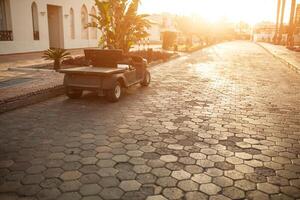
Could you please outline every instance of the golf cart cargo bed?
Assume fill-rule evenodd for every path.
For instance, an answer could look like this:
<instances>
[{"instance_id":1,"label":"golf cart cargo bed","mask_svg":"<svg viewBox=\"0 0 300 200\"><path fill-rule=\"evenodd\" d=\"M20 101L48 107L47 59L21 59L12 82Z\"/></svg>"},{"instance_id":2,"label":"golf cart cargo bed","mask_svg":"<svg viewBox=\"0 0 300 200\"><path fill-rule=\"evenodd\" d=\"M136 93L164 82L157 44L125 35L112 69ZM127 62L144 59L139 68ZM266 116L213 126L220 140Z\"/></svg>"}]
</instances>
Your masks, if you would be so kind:
<instances>
[{"instance_id":1,"label":"golf cart cargo bed","mask_svg":"<svg viewBox=\"0 0 300 200\"><path fill-rule=\"evenodd\" d=\"M98 67L76 67L78 68L73 68L60 70L60 72L67 74L79 74L100 75L109 75L114 74L121 73L125 71L125 69L114 68Z\"/></svg>"}]
</instances>

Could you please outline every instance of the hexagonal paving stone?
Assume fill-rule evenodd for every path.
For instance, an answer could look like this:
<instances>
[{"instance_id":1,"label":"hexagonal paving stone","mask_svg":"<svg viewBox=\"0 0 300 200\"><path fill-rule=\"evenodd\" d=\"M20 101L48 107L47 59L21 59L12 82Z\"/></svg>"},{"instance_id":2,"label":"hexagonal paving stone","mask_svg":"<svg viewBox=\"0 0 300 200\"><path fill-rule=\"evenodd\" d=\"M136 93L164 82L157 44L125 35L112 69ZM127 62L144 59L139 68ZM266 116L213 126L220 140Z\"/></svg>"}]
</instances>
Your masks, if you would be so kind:
<instances>
[{"instance_id":1,"label":"hexagonal paving stone","mask_svg":"<svg viewBox=\"0 0 300 200\"><path fill-rule=\"evenodd\" d=\"M293 198L288 196L284 194L280 194L282 193L279 194L271 195L271 199L274 200L293 200ZM269 198L264 198L267 199Z\"/></svg>"},{"instance_id":2,"label":"hexagonal paving stone","mask_svg":"<svg viewBox=\"0 0 300 200\"><path fill-rule=\"evenodd\" d=\"M283 192L285 194L294 198L299 198L300 196L300 189L297 188L292 186L283 186L285 187L280 187L281 192Z\"/></svg>"},{"instance_id":3,"label":"hexagonal paving stone","mask_svg":"<svg viewBox=\"0 0 300 200\"><path fill-rule=\"evenodd\" d=\"M211 182L212 179L213 178L205 174L196 174L194 175L193 175L191 179L196 182L200 184L208 183Z\"/></svg>"},{"instance_id":4,"label":"hexagonal paving stone","mask_svg":"<svg viewBox=\"0 0 300 200\"><path fill-rule=\"evenodd\" d=\"M97 163L97 167L98 166L102 168L107 168L112 167L117 163L115 161L111 160L101 160Z\"/></svg>"},{"instance_id":5,"label":"hexagonal paving stone","mask_svg":"<svg viewBox=\"0 0 300 200\"><path fill-rule=\"evenodd\" d=\"M198 174L203 172L205 170L201 167L196 165L188 165L186 166L185 166L184 170L192 174Z\"/></svg>"},{"instance_id":6,"label":"hexagonal paving stone","mask_svg":"<svg viewBox=\"0 0 300 200\"><path fill-rule=\"evenodd\" d=\"M156 176L152 175L154 174L147 173L145 174L139 174L136 178L137 181L143 184L154 183L156 180L157 179Z\"/></svg>"},{"instance_id":7,"label":"hexagonal paving stone","mask_svg":"<svg viewBox=\"0 0 300 200\"><path fill-rule=\"evenodd\" d=\"M38 184L40 183L45 179L44 176L43 176L39 174L36 174L32 175L27 175L23 178L21 182L26 185L31 184Z\"/></svg>"},{"instance_id":8,"label":"hexagonal paving stone","mask_svg":"<svg viewBox=\"0 0 300 200\"><path fill-rule=\"evenodd\" d=\"M213 167L215 163L212 161L208 160L204 159L206 160L199 160L195 163L198 165L204 168L206 168Z\"/></svg>"},{"instance_id":9,"label":"hexagonal paving stone","mask_svg":"<svg viewBox=\"0 0 300 200\"><path fill-rule=\"evenodd\" d=\"M112 157L113 160L117 162L126 162L131 158L126 155L116 155Z\"/></svg>"},{"instance_id":10,"label":"hexagonal paving stone","mask_svg":"<svg viewBox=\"0 0 300 200\"><path fill-rule=\"evenodd\" d=\"M165 168L155 168L150 172L153 174L158 177L160 177L169 176L171 173L171 171Z\"/></svg>"},{"instance_id":11,"label":"hexagonal paving stone","mask_svg":"<svg viewBox=\"0 0 300 200\"><path fill-rule=\"evenodd\" d=\"M80 189L80 194L84 196L93 195L95 195L99 193L102 189L98 184L84 184Z\"/></svg>"},{"instance_id":12,"label":"hexagonal paving stone","mask_svg":"<svg viewBox=\"0 0 300 200\"><path fill-rule=\"evenodd\" d=\"M226 171L225 170L224 175L232 179L237 180L242 179L244 178L244 174L235 170L228 170L230 171Z\"/></svg>"},{"instance_id":13,"label":"hexagonal paving stone","mask_svg":"<svg viewBox=\"0 0 300 200\"><path fill-rule=\"evenodd\" d=\"M120 181L115 177L104 177L102 178L98 181L98 185L99 184L103 187L105 188L110 187L118 186L120 183Z\"/></svg>"},{"instance_id":14,"label":"hexagonal paving stone","mask_svg":"<svg viewBox=\"0 0 300 200\"><path fill-rule=\"evenodd\" d=\"M177 180L181 180L188 179L191 177L191 174L183 170L178 170L180 171L173 171L171 175L173 177L177 179Z\"/></svg>"},{"instance_id":15,"label":"hexagonal paving stone","mask_svg":"<svg viewBox=\"0 0 300 200\"><path fill-rule=\"evenodd\" d=\"M78 171L66 171L68 172L64 172L60 177L62 180L66 181L79 179L80 178L82 174Z\"/></svg>"},{"instance_id":16,"label":"hexagonal paving stone","mask_svg":"<svg viewBox=\"0 0 300 200\"><path fill-rule=\"evenodd\" d=\"M215 168L208 168L205 173L210 176L213 177L222 176L223 175L223 171L219 169Z\"/></svg>"},{"instance_id":17,"label":"hexagonal paving stone","mask_svg":"<svg viewBox=\"0 0 300 200\"><path fill-rule=\"evenodd\" d=\"M87 174L82 176L81 175L80 181L81 183L86 184L97 183L99 181L100 177L96 174Z\"/></svg>"},{"instance_id":18,"label":"hexagonal paving stone","mask_svg":"<svg viewBox=\"0 0 300 200\"><path fill-rule=\"evenodd\" d=\"M234 169L234 165L228 162L224 161L225 162L217 162L215 163L215 167L222 170L233 170Z\"/></svg>"},{"instance_id":19,"label":"hexagonal paving stone","mask_svg":"<svg viewBox=\"0 0 300 200\"><path fill-rule=\"evenodd\" d=\"M232 199L244 199L245 197L245 192L235 187L226 187L228 188L224 188L223 191L223 195L224 195Z\"/></svg>"},{"instance_id":20,"label":"hexagonal paving stone","mask_svg":"<svg viewBox=\"0 0 300 200\"><path fill-rule=\"evenodd\" d=\"M26 173L31 174L36 174L41 173L46 170L46 167L42 165L34 165L30 167L26 170Z\"/></svg>"},{"instance_id":21,"label":"hexagonal paving stone","mask_svg":"<svg viewBox=\"0 0 300 200\"><path fill-rule=\"evenodd\" d=\"M206 194L210 195L214 195L221 191L221 188L218 186L212 183L208 183L204 184L201 184L200 187L200 191L201 191Z\"/></svg>"},{"instance_id":22,"label":"hexagonal paving stone","mask_svg":"<svg viewBox=\"0 0 300 200\"><path fill-rule=\"evenodd\" d=\"M213 183L214 183L219 186L221 187L225 187L232 186L233 184L233 180L229 178L224 176L219 176L221 177L217 177L213 178Z\"/></svg>"},{"instance_id":23,"label":"hexagonal paving stone","mask_svg":"<svg viewBox=\"0 0 300 200\"><path fill-rule=\"evenodd\" d=\"M183 193L182 190L181 190L177 188L165 188L163 191L163 195L168 199L172 200L173 199L179 199L183 197Z\"/></svg>"},{"instance_id":24,"label":"hexagonal paving stone","mask_svg":"<svg viewBox=\"0 0 300 200\"><path fill-rule=\"evenodd\" d=\"M160 157L161 160L165 162L175 162L179 159L175 156L173 155L164 155Z\"/></svg>"},{"instance_id":25,"label":"hexagonal paving stone","mask_svg":"<svg viewBox=\"0 0 300 200\"><path fill-rule=\"evenodd\" d=\"M117 177L121 180L128 180L135 179L137 175L135 172L131 171L124 170L120 170L118 174L117 173Z\"/></svg>"},{"instance_id":26,"label":"hexagonal paving stone","mask_svg":"<svg viewBox=\"0 0 300 200\"><path fill-rule=\"evenodd\" d=\"M206 158L209 160L215 162L221 162L225 161L225 158L223 156L217 155L210 155Z\"/></svg>"},{"instance_id":27,"label":"hexagonal paving stone","mask_svg":"<svg viewBox=\"0 0 300 200\"><path fill-rule=\"evenodd\" d=\"M236 170L243 173L253 173L254 172L254 168L247 165L241 164L239 165L235 165L235 170Z\"/></svg>"},{"instance_id":28,"label":"hexagonal paving stone","mask_svg":"<svg viewBox=\"0 0 300 200\"><path fill-rule=\"evenodd\" d=\"M152 168L146 165L138 165L134 166L133 170L137 173L139 174L140 173L145 173L150 172Z\"/></svg>"},{"instance_id":29,"label":"hexagonal paving stone","mask_svg":"<svg viewBox=\"0 0 300 200\"><path fill-rule=\"evenodd\" d=\"M239 180L235 182L235 186L245 191L255 190L254 189L256 188L256 184L253 183L247 180Z\"/></svg>"},{"instance_id":30,"label":"hexagonal paving stone","mask_svg":"<svg viewBox=\"0 0 300 200\"><path fill-rule=\"evenodd\" d=\"M41 187L46 188L54 188L59 187L62 183L62 181L60 179L56 178L48 178L50 179L46 179L40 183Z\"/></svg>"},{"instance_id":31,"label":"hexagonal paving stone","mask_svg":"<svg viewBox=\"0 0 300 200\"><path fill-rule=\"evenodd\" d=\"M86 158L82 158L80 161L82 164L87 165L92 165L97 163L98 159L95 157L84 157Z\"/></svg>"},{"instance_id":32,"label":"hexagonal paving stone","mask_svg":"<svg viewBox=\"0 0 300 200\"><path fill-rule=\"evenodd\" d=\"M178 144L172 144L168 145L169 150L170 149L177 150L182 150L183 148L183 146Z\"/></svg>"},{"instance_id":33,"label":"hexagonal paving stone","mask_svg":"<svg viewBox=\"0 0 300 200\"><path fill-rule=\"evenodd\" d=\"M279 192L279 187L271 184L269 183L258 183L257 185L257 189L262 191L268 194L274 194Z\"/></svg>"},{"instance_id":34,"label":"hexagonal paving stone","mask_svg":"<svg viewBox=\"0 0 300 200\"><path fill-rule=\"evenodd\" d=\"M143 155L143 152L138 150L131 150L133 151L128 151L126 154L131 157L139 157Z\"/></svg>"},{"instance_id":35,"label":"hexagonal paving stone","mask_svg":"<svg viewBox=\"0 0 300 200\"><path fill-rule=\"evenodd\" d=\"M127 181L122 181L119 186L119 187L125 191L132 191L139 190L139 189L141 186L141 184L135 180L129 180Z\"/></svg>"},{"instance_id":36,"label":"hexagonal paving stone","mask_svg":"<svg viewBox=\"0 0 300 200\"><path fill-rule=\"evenodd\" d=\"M97 173L101 176L103 177L114 176L120 171L114 168L102 168L100 169L99 169Z\"/></svg>"},{"instance_id":37,"label":"hexagonal paving stone","mask_svg":"<svg viewBox=\"0 0 300 200\"><path fill-rule=\"evenodd\" d=\"M11 192L15 192L17 189L17 193L22 196L32 196L37 194L41 189L42 188L37 185L25 185L27 186L17 187L19 188L10 187L9 190L4 190L0 189L1 193L3 192L6 193Z\"/></svg>"},{"instance_id":38,"label":"hexagonal paving stone","mask_svg":"<svg viewBox=\"0 0 300 200\"><path fill-rule=\"evenodd\" d=\"M249 199L258 200L268 200L270 199L268 195L260 191L256 190L255 191L251 191L247 192L247 196Z\"/></svg>"},{"instance_id":39,"label":"hexagonal paving stone","mask_svg":"<svg viewBox=\"0 0 300 200\"><path fill-rule=\"evenodd\" d=\"M148 200L169 200L167 199L161 195L155 195L153 196L149 196L145 199Z\"/></svg>"},{"instance_id":40,"label":"hexagonal paving stone","mask_svg":"<svg viewBox=\"0 0 300 200\"><path fill-rule=\"evenodd\" d=\"M117 200L121 198L124 193L121 189L113 187L111 188L105 188L100 192L100 196L104 199L113 200Z\"/></svg>"},{"instance_id":41,"label":"hexagonal paving stone","mask_svg":"<svg viewBox=\"0 0 300 200\"><path fill-rule=\"evenodd\" d=\"M40 191L37 195L40 200L54 200L58 198L59 195L60 197L60 193L61 194L59 190L55 188L50 188L52 189L44 189Z\"/></svg>"},{"instance_id":42,"label":"hexagonal paving stone","mask_svg":"<svg viewBox=\"0 0 300 200\"><path fill-rule=\"evenodd\" d=\"M230 163L235 165L238 164L242 164L243 163L243 159L238 158L234 156L235 157L230 157L226 158L226 161Z\"/></svg>"},{"instance_id":43,"label":"hexagonal paving stone","mask_svg":"<svg viewBox=\"0 0 300 200\"><path fill-rule=\"evenodd\" d=\"M81 195L76 192L67 192L69 193L64 193L60 196L59 197L57 200L79 200L81 199Z\"/></svg>"},{"instance_id":44,"label":"hexagonal paving stone","mask_svg":"<svg viewBox=\"0 0 300 200\"><path fill-rule=\"evenodd\" d=\"M201 153L191 153L190 156L191 157L197 160L205 159L206 157L206 155Z\"/></svg>"},{"instance_id":45,"label":"hexagonal paving stone","mask_svg":"<svg viewBox=\"0 0 300 200\"><path fill-rule=\"evenodd\" d=\"M63 182L59 187L61 191L66 192L76 191L80 189L78 188L80 188L82 184L78 181L77 180L75 181L71 181Z\"/></svg>"},{"instance_id":46,"label":"hexagonal paving stone","mask_svg":"<svg viewBox=\"0 0 300 200\"><path fill-rule=\"evenodd\" d=\"M14 161L12 160L1 160L0 163L0 168L8 168L14 164Z\"/></svg>"},{"instance_id":47,"label":"hexagonal paving stone","mask_svg":"<svg viewBox=\"0 0 300 200\"><path fill-rule=\"evenodd\" d=\"M205 194L198 191L194 191L190 192L187 192L185 195L185 199L188 200L204 200L208 199L208 196Z\"/></svg>"},{"instance_id":48,"label":"hexagonal paving stone","mask_svg":"<svg viewBox=\"0 0 300 200\"><path fill-rule=\"evenodd\" d=\"M157 184L163 187L172 187L176 186L177 182L178 182L177 179L170 177L160 177L162 178L158 178L156 182Z\"/></svg>"},{"instance_id":49,"label":"hexagonal paving stone","mask_svg":"<svg viewBox=\"0 0 300 200\"><path fill-rule=\"evenodd\" d=\"M183 181L179 181L178 186L181 189L186 192L190 191L194 191L198 190L199 186L197 183L191 180L181 180Z\"/></svg>"},{"instance_id":50,"label":"hexagonal paving stone","mask_svg":"<svg viewBox=\"0 0 300 200\"><path fill-rule=\"evenodd\" d=\"M252 155L244 152L238 152L234 154L236 155L235 156L242 159L247 160L248 160L252 159Z\"/></svg>"}]
</instances>

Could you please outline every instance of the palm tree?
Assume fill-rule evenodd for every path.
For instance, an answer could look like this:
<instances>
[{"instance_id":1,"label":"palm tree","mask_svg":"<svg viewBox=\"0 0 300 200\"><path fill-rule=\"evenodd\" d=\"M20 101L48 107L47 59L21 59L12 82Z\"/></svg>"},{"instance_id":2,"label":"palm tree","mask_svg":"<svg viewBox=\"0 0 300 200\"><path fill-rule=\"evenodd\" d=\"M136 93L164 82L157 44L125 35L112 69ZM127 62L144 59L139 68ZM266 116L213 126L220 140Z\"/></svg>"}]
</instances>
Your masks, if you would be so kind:
<instances>
[{"instance_id":1,"label":"palm tree","mask_svg":"<svg viewBox=\"0 0 300 200\"><path fill-rule=\"evenodd\" d=\"M282 0L281 16L280 23L279 35L278 40L278 44L281 44L283 31L284 27L283 20L284 20L285 8L286 0Z\"/></svg>"},{"instance_id":2,"label":"palm tree","mask_svg":"<svg viewBox=\"0 0 300 200\"><path fill-rule=\"evenodd\" d=\"M61 61L62 63L63 59L71 58L71 54L64 49L57 48L55 49L49 49L45 51L43 56L41 57L44 58L46 60L53 60L54 62L54 70L57 71L59 70L61 66Z\"/></svg>"},{"instance_id":3,"label":"palm tree","mask_svg":"<svg viewBox=\"0 0 300 200\"><path fill-rule=\"evenodd\" d=\"M289 28L288 34L287 45L288 46L290 47L294 45L293 37L294 31L294 20L295 10L296 4L296 0L292 0L290 15Z\"/></svg>"},{"instance_id":4,"label":"palm tree","mask_svg":"<svg viewBox=\"0 0 300 200\"><path fill-rule=\"evenodd\" d=\"M277 5L277 9L276 24L275 32L274 36L273 41L276 45L277 41L278 34L279 24L280 11L281 5L281 0L278 0Z\"/></svg>"},{"instance_id":5,"label":"palm tree","mask_svg":"<svg viewBox=\"0 0 300 200\"><path fill-rule=\"evenodd\" d=\"M151 24L149 20L147 19L148 15L137 14L138 7L140 3L140 0L109 0L105 1L99 0L95 0L95 3L98 9L98 15L91 15L91 17L96 18L95 22L87 24L88 27L95 27L99 29L102 34L99 40L99 44L105 48L116 49L122 49L126 52L130 51L131 46L135 44L142 39L148 37L147 29L150 28Z\"/></svg>"}]
</instances>

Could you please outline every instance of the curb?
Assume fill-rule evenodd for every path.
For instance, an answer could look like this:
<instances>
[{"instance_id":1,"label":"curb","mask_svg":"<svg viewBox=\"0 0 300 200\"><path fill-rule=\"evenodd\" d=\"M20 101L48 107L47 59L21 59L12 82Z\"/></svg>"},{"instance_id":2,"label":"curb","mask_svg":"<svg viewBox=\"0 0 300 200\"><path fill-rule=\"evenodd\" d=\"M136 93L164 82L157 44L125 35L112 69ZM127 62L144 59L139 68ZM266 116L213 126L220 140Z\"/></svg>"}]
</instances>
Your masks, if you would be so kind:
<instances>
[{"instance_id":1,"label":"curb","mask_svg":"<svg viewBox=\"0 0 300 200\"><path fill-rule=\"evenodd\" d=\"M178 54L176 55L174 55L169 58L170 59L165 60L161 60L155 61L149 64L149 67L153 67L157 65L165 63L180 57L180 55Z\"/></svg>"},{"instance_id":2,"label":"curb","mask_svg":"<svg viewBox=\"0 0 300 200\"><path fill-rule=\"evenodd\" d=\"M56 72L53 70L47 69L31 68L23 68L12 67L8 68L8 71L12 71L27 72Z\"/></svg>"},{"instance_id":3,"label":"curb","mask_svg":"<svg viewBox=\"0 0 300 200\"><path fill-rule=\"evenodd\" d=\"M268 49L262 45L258 43L255 43L262 48L270 54L275 58L276 58L282 62L282 63L286 65L291 69L297 73L300 74L300 69L295 65L279 56L275 54Z\"/></svg>"},{"instance_id":4,"label":"curb","mask_svg":"<svg viewBox=\"0 0 300 200\"><path fill-rule=\"evenodd\" d=\"M40 90L38 91L23 95L3 100L0 104L0 113L3 113L9 111L15 110L15 109L23 107L41 102L61 95L64 93L64 87L63 85L59 85L54 87Z\"/></svg>"}]
</instances>

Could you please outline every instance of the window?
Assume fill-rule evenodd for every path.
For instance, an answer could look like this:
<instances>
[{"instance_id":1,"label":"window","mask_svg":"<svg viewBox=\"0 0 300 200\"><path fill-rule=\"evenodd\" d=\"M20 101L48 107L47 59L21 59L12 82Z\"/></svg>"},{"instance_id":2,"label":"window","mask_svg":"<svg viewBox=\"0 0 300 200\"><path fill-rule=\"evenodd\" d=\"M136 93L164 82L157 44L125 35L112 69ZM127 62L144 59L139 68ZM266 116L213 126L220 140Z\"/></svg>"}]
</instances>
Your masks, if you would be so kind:
<instances>
[{"instance_id":1,"label":"window","mask_svg":"<svg viewBox=\"0 0 300 200\"><path fill-rule=\"evenodd\" d=\"M33 36L34 40L38 40L40 39L39 34L39 29L38 14L38 10L37 5L34 1L31 6L32 16L33 33Z\"/></svg>"},{"instance_id":2,"label":"window","mask_svg":"<svg viewBox=\"0 0 300 200\"><path fill-rule=\"evenodd\" d=\"M87 29L86 25L88 24L88 13L87 9L85 5L83 5L81 9L81 39L89 39L88 27Z\"/></svg>"},{"instance_id":3,"label":"window","mask_svg":"<svg viewBox=\"0 0 300 200\"><path fill-rule=\"evenodd\" d=\"M0 0L0 41L12 41L13 39L13 35L11 21L11 17L9 0Z\"/></svg>"},{"instance_id":4,"label":"window","mask_svg":"<svg viewBox=\"0 0 300 200\"><path fill-rule=\"evenodd\" d=\"M97 28L91 27L93 28L90 28L91 32L90 36L91 34L91 39L97 39ZM96 11L95 7L92 7L91 11L91 15L96 15L97 14ZM95 23L98 21L93 17L91 17L91 23Z\"/></svg>"},{"instance_id":5,"label":"window","mask_svg":"<svg viewBox=\"0 0 300 200\"><path fill-rule=\"evenodd\" d=\"M75 22L74 11L72 7L70 10L70 37L71 39L75 39Z\"/></svg>"}]
</instances>

